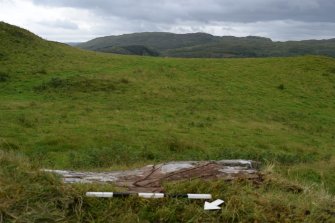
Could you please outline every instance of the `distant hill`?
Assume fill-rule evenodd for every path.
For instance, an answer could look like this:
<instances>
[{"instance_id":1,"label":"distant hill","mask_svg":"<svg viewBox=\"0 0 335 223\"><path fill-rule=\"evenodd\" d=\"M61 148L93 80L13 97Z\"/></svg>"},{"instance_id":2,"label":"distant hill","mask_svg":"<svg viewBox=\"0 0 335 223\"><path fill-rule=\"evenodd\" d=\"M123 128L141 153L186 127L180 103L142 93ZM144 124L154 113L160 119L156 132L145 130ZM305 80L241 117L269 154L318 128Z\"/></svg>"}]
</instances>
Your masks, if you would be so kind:
<instances>
[{"instance_id":1,"label":"distant hill","mask_svg":"<svg viewBox=\"0 0 335 223\"><path fill-rule=\"evenodd\" d=\"M202 33L182 34L177 34L161 32L146 32L142 33L126 34L118 36L109 36L97 38L87 42L77 45L80 47L86 49L92 50L101 51L107 48L118 46L141 45L161 51L176 49L184 47L194 46L218 41L221 37L216 37L209 34Z\"/></svg>"},{"instance_id":2,"label":"distant hill","mask_svg":"<svg viewBox=\"0 0 335 223\"><path fill-rule=\"evenodd\" d=\"M242 37L225 36L221 37L203 33L178 34L159 32L147 32L143 33L128 34L117 36L109 36L97 38L78 45L77 46L83 49L120 54L160 56L175 57L200 58L246 57L273 57L311 55L322 55L335 57L335 39L323 40L310 40L298 41L276 42L268 38L254 36ZM133 46L140 47L149 52L155 52L154 54L148 53L143 54L143 51L137 51L127 50Z\"/></svg>"}]
</instances>

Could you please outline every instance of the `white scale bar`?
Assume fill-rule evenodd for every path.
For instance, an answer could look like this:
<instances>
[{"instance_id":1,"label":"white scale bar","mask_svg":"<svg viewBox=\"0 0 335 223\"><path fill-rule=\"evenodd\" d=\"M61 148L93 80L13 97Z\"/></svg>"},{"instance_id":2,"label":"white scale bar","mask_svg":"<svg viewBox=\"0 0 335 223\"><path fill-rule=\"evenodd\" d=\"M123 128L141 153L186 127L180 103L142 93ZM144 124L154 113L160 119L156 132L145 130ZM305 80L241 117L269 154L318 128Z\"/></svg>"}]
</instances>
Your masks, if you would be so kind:
<instances>
[{"instance_id":1,"label":"white scale bar","mask_svg":"<svg viewBox=\"0 0 335 223\"><path fill-rule=\"evenodd\" d=\"M208 200L212 199L212 195L210 194L190 194L175 196L170 196L163 193L137 193L138 196L144 198L156 198L173 197L177 198L178 197L184 197L190 199L204 199ZM110 198L114 197L114 193L112 192L88 192L87 191L86 196L91 197L95 197ZM126 196L129 195L129 196L135 194L133 193L122 193L122 194ZM121 193L116 193L119 195Z\"/></svg>"}]
</instances>

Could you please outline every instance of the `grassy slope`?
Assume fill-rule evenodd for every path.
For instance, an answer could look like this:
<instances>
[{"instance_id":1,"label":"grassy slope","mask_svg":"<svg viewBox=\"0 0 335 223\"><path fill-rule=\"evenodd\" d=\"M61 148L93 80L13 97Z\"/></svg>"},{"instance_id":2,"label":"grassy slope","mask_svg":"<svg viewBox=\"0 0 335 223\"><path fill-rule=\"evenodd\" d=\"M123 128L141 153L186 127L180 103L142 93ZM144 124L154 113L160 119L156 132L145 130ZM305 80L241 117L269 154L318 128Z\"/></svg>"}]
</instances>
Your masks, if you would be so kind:
<instances>
[{"instance_id":1,"label":"grassy slope","mask_svg":"<svg viewBox=\"0 0 335 223\"><path fill-rule=\"evenodd\" d=\"M335 122L334 116L335 74L335 60L323 57L212 60L188 59L165 59L109 55L82 51L59 44L44 41L25 31L0 23L0 42L0 71L0 146L2 150L0 161L0 218L30 221L37 218L83 220L116 220L121 216L131 222L137 219L155 221L249 221L253 220L264 221L316 221L332 221L333 198L329 194L335 194L334 154ZM209 214L201 211L201 204L196 202L165 200L161 201L127 200L123 201L86 199L81 196L81 192L90 189L83 186L63 186L53 177L37 173L35 168L44 167L55 168L104 169L125 168L155 162L180 159L223 159L228 158L250 158L262 161L265 169L267 163L275 163L274 167L263 185L259 186L244 182L226 184L220 181L211 183L195 182L166 186L166 191L195 192L209 192L228 201L222 212ZM22 207L22 201L31 200L28 205ZM27 156L31 161L26 160L20 156ZM51 198L46 201L42 201L45 196ZM328 189L328 194L319 188ZM108 186L103 190L114 190ZM119 202L127 207L123 209Z\"/></svg>"}]
</instances>

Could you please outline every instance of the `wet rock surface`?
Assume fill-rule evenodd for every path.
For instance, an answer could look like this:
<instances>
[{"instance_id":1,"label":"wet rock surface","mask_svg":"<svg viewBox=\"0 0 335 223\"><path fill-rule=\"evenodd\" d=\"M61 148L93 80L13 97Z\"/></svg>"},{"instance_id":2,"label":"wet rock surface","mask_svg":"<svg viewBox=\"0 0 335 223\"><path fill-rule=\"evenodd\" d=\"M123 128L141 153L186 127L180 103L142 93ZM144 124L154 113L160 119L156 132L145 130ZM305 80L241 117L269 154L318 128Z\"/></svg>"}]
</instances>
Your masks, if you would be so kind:
<instances>
[{"instance_id":1,"label":"wet rock surface","mask_svg":"<svg viewBox=\"0 0 335 223\"><path fill-rule=\"evenodd\" d=\"M221 160L219 161L185 161L171 162L154 165L150 165L137 169L122 171L100 172L82 172L78 171L56 170L44 169L43 171L61 175L65 183L110 183L123 188L129 191L160 192L162 191L162 183L168 181L175 181L195 179L202 179L206 180L219 179L229 180L238 179L250 179L259 181L262 177L257 168L257 162L249 160Z\"/></svg>"}]
</instances>

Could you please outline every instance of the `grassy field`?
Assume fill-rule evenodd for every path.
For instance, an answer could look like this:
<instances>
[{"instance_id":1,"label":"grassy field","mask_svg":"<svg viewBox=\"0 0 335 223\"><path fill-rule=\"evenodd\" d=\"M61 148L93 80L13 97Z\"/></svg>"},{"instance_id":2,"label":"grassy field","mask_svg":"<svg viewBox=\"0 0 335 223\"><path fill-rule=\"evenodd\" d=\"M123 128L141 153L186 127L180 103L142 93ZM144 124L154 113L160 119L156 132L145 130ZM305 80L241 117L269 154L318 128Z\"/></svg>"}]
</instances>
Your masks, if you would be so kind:
<instances>
[{"instance_id":1,"label":"grassy field","mask_svg":"<svg viewBox=\"0 0 335 223\"><path fill-rule=\"evenodd\" d=\"M60 221L107 222L231 222L334 222L335 166L335 59L324 57L310 57L247 59L180 59L121 56L83 51L61 44L45 41L24 30L0 22L0 222L55 222ZM264 184L256 185L251 182L206 182L192 181L166 185L166 192L207 192L227 201L222 211L209 213L202 210L202 203L168 199L149 201L136 198L121 200L101 200L85 198L83 194L88 190L118 190L109 185L62 185L57 177L37 172L39 168L99 170L125 169L146 164L175 160L233 159L234 157L261 161L265 179Z\"/></svg>"}]
</instances>

